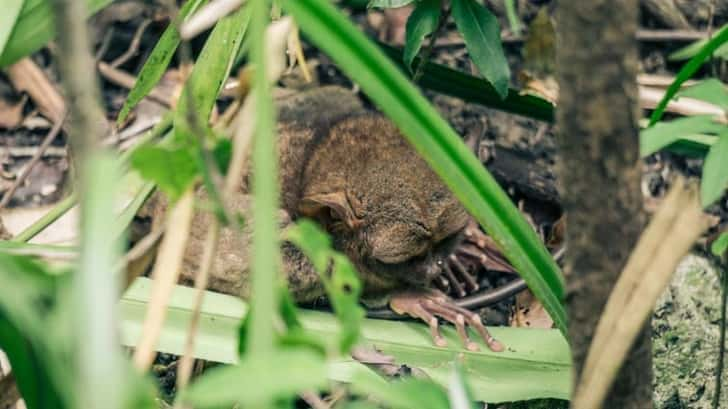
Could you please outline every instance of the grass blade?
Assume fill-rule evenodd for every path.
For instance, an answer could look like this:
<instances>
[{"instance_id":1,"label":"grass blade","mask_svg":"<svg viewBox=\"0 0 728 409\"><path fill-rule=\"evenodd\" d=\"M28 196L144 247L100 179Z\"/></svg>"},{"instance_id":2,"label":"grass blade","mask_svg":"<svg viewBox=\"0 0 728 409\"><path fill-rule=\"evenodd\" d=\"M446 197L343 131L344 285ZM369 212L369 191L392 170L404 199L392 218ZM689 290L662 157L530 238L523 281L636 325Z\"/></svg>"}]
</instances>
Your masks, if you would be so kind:
<instances>
[{"instance_id":1,"label":"grass blade","mask_svg":"<svg viewBox=\"0 0 728 409\"><path fill-rule=\"evenodd\" d=\"M49 0L25 0L22 9L3 51L0 55L0 68L5 67L36 51L45 45L55 34L54 18L50 8ZM113 0L85 0L87 4L87 9L91 15L110 3ZM3 13L6 13L5 2L3 3Z\"/></svg>"},{"instance_id":2,"label":"grass blade","mask_svg":"<svg viewBox=\"0 0 728 409\"><path fill-rule=\"evenodd\" d=\"M418 323L410 322L365 319L361 327L364 344L375 345L385 353L395 356L398 361L423 370L440 385L447 387L455 360L459 359L472 390L474 399L497 402L553 397L563 399L569 399L571 362L568 345L558 330L546 330L500 327L489 328L490 332L509 347L505 352L495 353L484 348L478 352L467 351L462 348L455 330L449 325L442 330L450 346L445 348L434 347L427 329ZM236 345L240 320L248 311L247 305L239 298L211 292L207 292L204 298L194 357L217 362L234 363L238 360ZM169 302L168 315L163 327L158 345L160 351L179 355L183 350L194 298L194 289L177 285ZM122 298L120 304L122 323L122 344L133 347L139 339L144 314L151 292L151 280L139 277ZM301 309L300 316L304 327L320 338L335 342L341 326L333 314ZM349 383L362 366L348 357L329 363L329 378Z\"/></svg>"},{"instance_id":3,"label":"grass blade","mask_svg":"<svg viewBox=\"0 0 728 409\"><path fill-rule=\"evenodd\" d=\"M309 39L330 56L396 124L414 147L446 183L470 212L496 241L507 257L545 307L562 333L566 334L566 315L562 300L564 293L562 278L559 269L536 235L506 194L454 131L428 102L378 48L329 3L323 0L282 0L281 4L296 20Z\"/></svg>"},{"instance_id":4,"label":"grass blade","mask_svg":"<svg viewBox=\"0 0 728 409\"><path fill-rule=\"evenodd\" d=\"M171 22L162 35L144 64L133 87L130 91L124 104L118 115L117 124L121 124L137 103L148 94L162 77L172 58L180 42L180 38L178 30L179 22L185 20L208 0L188 0L180 10L176 19Z\"/></svg>"},{"instance_id":5,"label":"grass blade","mask_svg":"<svg viewBox=\"0 0 728 409\"><path fill-rule=\"evenodd\" d=\"M669 86L662 99L653 112L650 118L649 126L653 126L662 116L669 102L678 92L685 81L686 81L697 71L716 49L728 41L728 26L725 26L716 33L715 37L711 38L700 50L697 54L693 57L681 68L672 84Z\"/></svg>"},{"instance_id":6,"label":"grass blade","mask_svg":"<svg viewBox=\"0 0 728 409\"><path fill-rule=\"evenodd\" d=\"M554 106L548 101L533 95L523 94L515 89L509 89L505 99L501 98L494 88L488 81L442 65L430 62L424 62L423 74L417 83L424 88L462 99L468 102L480 104L492 108L533 118L539 120L550 122L554 122ZM402 51L380 42L380 48L393 62L404 70L408 71L402 62ZM414 60L416 65L420 64L419 57Z\"/></svg>"}]
</instances>

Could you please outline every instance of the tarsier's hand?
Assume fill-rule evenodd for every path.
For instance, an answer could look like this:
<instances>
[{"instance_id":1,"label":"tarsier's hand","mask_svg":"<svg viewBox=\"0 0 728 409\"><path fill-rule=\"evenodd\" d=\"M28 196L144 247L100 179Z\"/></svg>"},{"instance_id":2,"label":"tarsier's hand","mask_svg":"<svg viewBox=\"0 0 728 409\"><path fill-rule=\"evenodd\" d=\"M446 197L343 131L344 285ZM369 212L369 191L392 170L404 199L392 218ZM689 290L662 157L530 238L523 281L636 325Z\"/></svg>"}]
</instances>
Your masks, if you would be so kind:
<instances>
[{"instance_id":1,"label":"tarsier's hand","mask_svg":"<svg viewBox=\"0 0 728 409\"><path fill-rule=\"evenodd\" d=\"M390 308L400 314L406 314L424 321L429 325L433 341L438 346L443 347L447 344L440 331L438 317L455 325L457 332L467 350L474 351L480 350L478 346L468 335L467 330L468 325L476 330L488 347L495 352L500 352L504 350L503 344L491 336L483 324L478 314L458 306L450 299L440 292L436 291L418 291L404 292L393 295L390 300Z\"/></svg>"}]
</instances>

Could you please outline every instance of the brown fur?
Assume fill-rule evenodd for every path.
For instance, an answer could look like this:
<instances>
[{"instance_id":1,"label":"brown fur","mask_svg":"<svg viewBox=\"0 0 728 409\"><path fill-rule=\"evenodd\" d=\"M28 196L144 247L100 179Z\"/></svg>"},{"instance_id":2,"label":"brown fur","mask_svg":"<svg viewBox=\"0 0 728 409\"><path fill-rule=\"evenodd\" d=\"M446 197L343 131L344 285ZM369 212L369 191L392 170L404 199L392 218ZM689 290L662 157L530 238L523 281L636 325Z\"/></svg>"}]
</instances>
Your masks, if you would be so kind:
<instances>
[{"instance_id":1,"label":"brown fur","mask_svg":"<svg viewBox=\"0 0 728 409\"><path fill-rule=\"evenodd\" d=\"M336 87L323 87L307 93L300 94L279 103L279 142L282 219L281 226L301 217L310 217L318 221L332 236L335 247L346 254L356 266L364 285L365 296L377 298L394 290L426 285L440 270L436 263L448 254L468 220L467 213L436 175L403 138L394 125L383 116L365 111L357 98L347 90ZM235 248L230 231L224 231L210 286L217 291L247 294L247 258L242 249ZM283 268L295 298L301 301L309 301L322 294L322 288L310 264L295 248L284 242L283 249ZM183 275L189 277L197 267L209 215L197 215L194 225ZM247 213L247 179L237 205L242 213ZM243 245L247 246L249 232L246 232Z\"/></svg>"}]
</instances>

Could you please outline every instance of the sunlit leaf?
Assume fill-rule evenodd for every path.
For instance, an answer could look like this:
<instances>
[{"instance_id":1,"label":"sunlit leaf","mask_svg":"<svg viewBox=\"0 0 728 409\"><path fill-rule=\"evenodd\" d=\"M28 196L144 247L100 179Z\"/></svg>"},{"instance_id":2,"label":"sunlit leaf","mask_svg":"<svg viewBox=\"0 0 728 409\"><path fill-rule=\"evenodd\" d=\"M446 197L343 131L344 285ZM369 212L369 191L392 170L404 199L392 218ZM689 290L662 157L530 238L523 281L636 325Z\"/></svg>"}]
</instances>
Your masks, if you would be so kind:
<instances>
[{"instance_id":1,"label":"sunlit leaf","mask_svg":"<svg viewBox=\"0 0 728 409\"><path fill-rule=\"evenodd\" d=\"M377 47L373 44L345 17L326 0L282 0L281 4L296 20L309 39L331 57L336 63L400 129L405 137L495 240L506 256L541 301L560 330L566 334L566 314L562 302L564 291L562 277L558 267L537 236L507 195L455 132L440 116L434 108Z\"/></svg>"},{"instance_id":2,"label":"sunlit leaf","mask_svg":"<svg viewBox=\"0 0 728 409\"><path fill-rule=\"evenodd\" d=\"M721 233L721 234L711 245L711 251L715 256L719 257L728 251L728 231Z\"/></svg>"},{"instance_id":3,"label":"sunlit leaf","mask_svg":"<svg viewBox=\"0 0 728 409\"><path fill-rule=\"evenodd\" d=\"M722 132L726 129L725 125L720 124L714 121L713 117L708 115L680 118L670 121L660 122L649 128L643 129L640 134L640 156L646 156L677 143L681 141L683 149L691 148L699 153L706 152L715 141L717 137L704 134L717 134Z\"/></svg>"},{"instance_id":4,"label":"sunlit leaf","mask_svg":"<svg viewBox=\"0 0 728 409\"><path fill-rule=\"evenodd\" d=\"M497 18L488 10L474 0L452 0L452 15L459 30L462 34L470 56L478 70L494 87L502 99L508 94L508 87L510 76L510 70L502 46L500 38L500 28Z\"/></svg>"},{"instance_id":5,"label":"sunlit leaf","mask_svg":"<svg viewBox=\"0 0 728 409\"><path fill-rule=\"evenodd\" d=\"M346 256L333 250L331 246L331 241L327 234L314 222L305 219L300 221L286 231L285 237L300 249L313 263L323 283L330 301L342 325L340 348L342 352L347 352L357 340L359 336L359 328L365 313L359 303L359 298L361 294L361 284L354 267Z\"/></svg>"},{"instance_id":6,"label":"sunlit leaf","mask_svg":"<svg viewBox=\"0 0 728 409\"><path fill-rule=\"evenodd\" d=\"M701 202L704 207L709 206L723 196L728 186L728 167L725 165L728 164L728 133L724 133L714 145L710 149L706 157L703 167L703 171L700 188L701 192Z\"/></svg>"},{"instance_id":7,"label":"sunlit leaf","mask_svg":"<svg viewBox=\"0 0 728 409\"><path fill-rule=\"evenodd\" d=\"M455 359L460 359L475 399L490 402L499 402L543 398L569 399L571 379L571 361L568 344L557 330L547 330L500 327L488 327L489 332L507 346L506 351L498 353L492 352L482 345L481 351L468 351L463 348L454 328L445 325L442 332L449 345L444 348L434 347L427 327L415 322L364 319L361 327L363 344L374 346L383 353L394 356L397 362L418 368L443 388L447 388ZM239 322L247 311L247 306L241 298L206 292L199 322L199 329L193 354L197 358L211 361L229 363L237 362L239 356L236 349ZM176 286L168 306L168 315L163 325L158 346L160 351L179 355L183 352L195 293L193 288ZM139 277L124 295L120 303L123 344L132 347L139 341L146 309L151 292L151 280ZM323 340L336 340L341 330L339 320L332 314L300 309L300 319L305 329ZM347 358L329 363L329 379L350 383L364 367Z\"/></svg>"},{"instance_id":8,"label":"sunlit leaf","mask_svg":"<svg viewBox=\"0 0 728 409\"><path fill-rule=\"evenodd\" d=\"M125 102L120 111L116 122L120 124L124 121L129 113L143 97L149 93L162 77L170 62L180 42L180 37L178 31L178 27L180 20L184 21L189 16L197 9L208 1L206 0L187 0L179 12L178 16L171 22L157 42L139 73L133 87L130 91Z\"/></svg>"},{"instance_id":9,"label":"sunlit leaf","mask_svg":"<svg viewBox=\"0 0 728 409\"><path fill-rule=\"evenodd\" d=\"M196 157L189 147L176 147L144 146L136 150L130 159L131 166L141 174L145 179L153 182L174 201L186 190L198 175L199 169Z\"/></svg>"},{"instance_id":10,"label":"sunlit leaf","mask_svg":"<svg viewBox=\"0 0 728 409\"><path fill-rule=\"evenodd\" d=\"M725 85L720 80L713 78L702 81L678 93L677 96L698 99L716 105L724 109L728 109L728 91Z\"/></svg>"},{"instance_id":11,"label":"sunlit leaf","mask_svg":"<svg viewBox=\"0 0 728 409\"><path fill-rule=\"evenodd\" d=\"M10 35L0 56L0 68L5 67L36 51L45 45L55 34L54 19L49 0L25 0L22 8ZM109 4L112 0L86 0L89 16ZM5 1L3 1L2 14L7 13L5 6Z\"/></svg>"},{"instance_id":12,"label":"sunlit leaf","mask_svg":"<svg viewBox=\"0 0 728 409\"><path fill-rule=\"evenodd\" d=\"M182 393L181 400L199 408L229 406L237 403L247 407L252 407L265 404L275 398L285 397L298 393L319 389L326 385L326 366L322 356L306 350L292 350L282 349L269 356L249 355L237 365L212 369Z\"/></svg>"},{"instance_id":13,"label":"sunlit leaf","mask_svg":"<svg viewBox=\"0 0 728 409\"><path fill-rule=\"evenodd\" d=\"M3 12L0 16L0 56L3 56L3 51L12 31L18 17L19 16L23 6L24 0L7 0L3 2Z\"/></svg>"},{"instance_id":14,"label":"sunlit leaf","mask_svg":"<svg viewBox=\"0 0 728 409\"><path fill-rule=\"evenodd\" d=\"M413 59L418 54L425 37L433 33L437 29L440 17L441 0L423 0L415 4L417 5L410 15L406 24L406 38L403 59L405 67L411 71Z\"/></svg>"}]
</instances>

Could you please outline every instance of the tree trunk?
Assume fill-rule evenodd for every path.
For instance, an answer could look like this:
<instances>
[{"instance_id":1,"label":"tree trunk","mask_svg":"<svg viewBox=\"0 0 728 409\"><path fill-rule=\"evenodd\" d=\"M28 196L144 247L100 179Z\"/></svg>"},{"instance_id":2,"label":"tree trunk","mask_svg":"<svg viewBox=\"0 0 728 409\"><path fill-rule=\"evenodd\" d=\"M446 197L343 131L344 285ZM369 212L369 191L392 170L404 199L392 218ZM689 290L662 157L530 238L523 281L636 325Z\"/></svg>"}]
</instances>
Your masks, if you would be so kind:
<instances>
[{"instance_id":1,"label":"tree trunk","mask_svg":"<svg viewBox=\"0 0 728 409\"><path fill-rule=\"evenodd\" d=\"M636 80L638 61L635 37L638 13L638 0L564 0L558 2L557 23L557 63L560 92L557 119L561 160L559 166L561 190L567 218L567 240L569 248L566 261L567 299L570 324L569 334L573 355L576 380L580 375L596 325L612 287L643 227L641 204L637 121L639 117ZM648 321L621 370L605 403L604 408L652 408L651 340Z\"/></svg>"}]
</instances>

